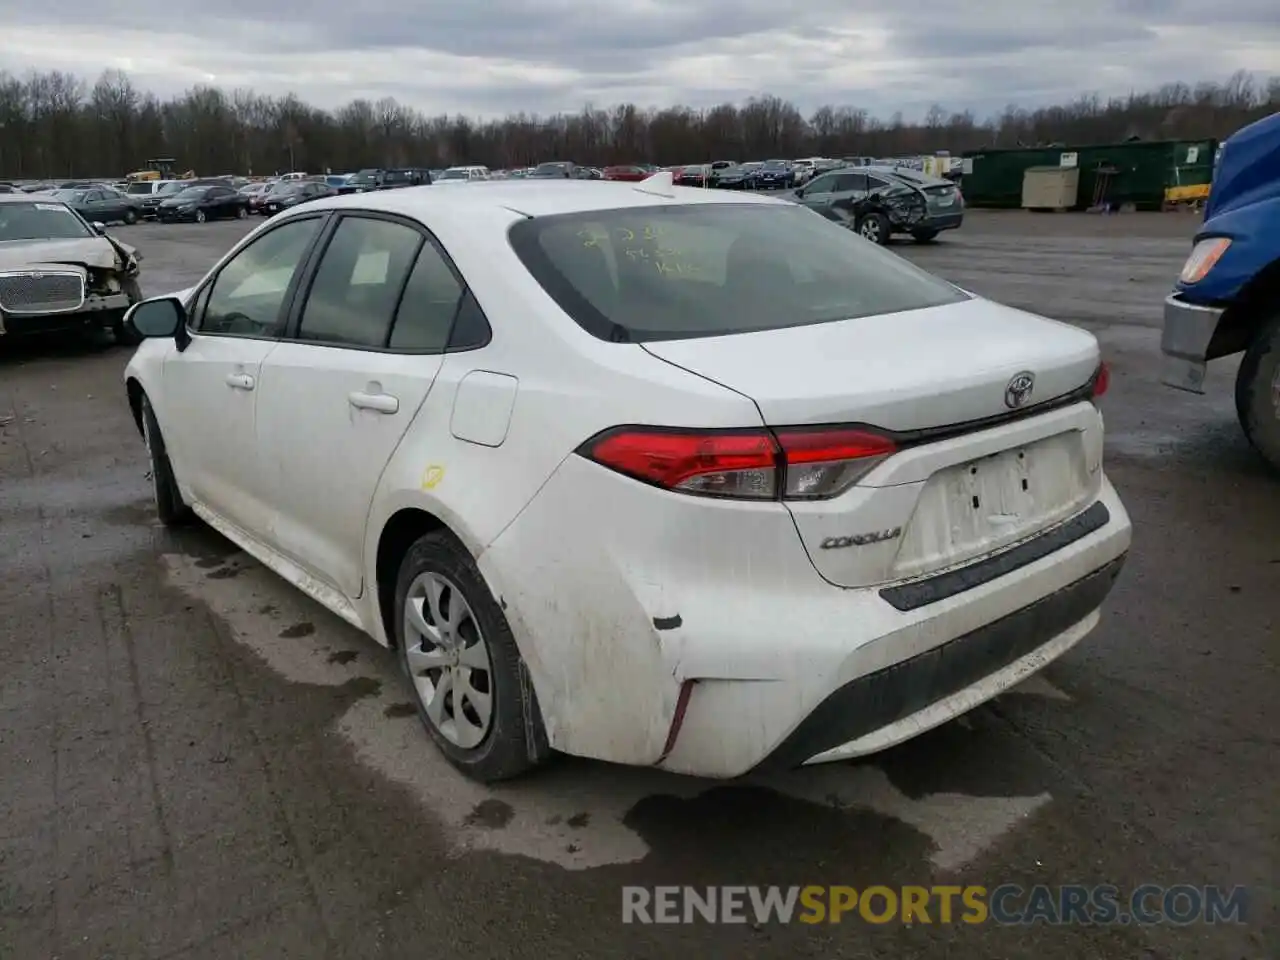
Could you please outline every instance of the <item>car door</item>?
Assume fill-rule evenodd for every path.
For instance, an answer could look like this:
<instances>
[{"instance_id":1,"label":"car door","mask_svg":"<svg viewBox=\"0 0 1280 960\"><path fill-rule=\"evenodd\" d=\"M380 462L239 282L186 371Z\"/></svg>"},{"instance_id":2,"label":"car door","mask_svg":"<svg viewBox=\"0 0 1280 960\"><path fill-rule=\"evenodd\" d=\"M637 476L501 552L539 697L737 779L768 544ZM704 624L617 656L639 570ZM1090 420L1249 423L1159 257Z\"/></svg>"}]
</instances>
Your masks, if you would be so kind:
<instances>
[{"instance_id":1,"label":"car door","mask_svg":"<svg viewBox=\"0 0 1280 960\"><path fill-rule=\"evenodd\" d=\"M867 175L859 173L837 173L829 204L830 214L833 219L840 221L855 219L868 193L869 186Z\"/></svg>"},{"instance_id":2,"label":"car door","mask_svg":"<svg viewBox=\"0 0 1280 960\"><path fill-rule=\"evenodd\" d=\"M99 191L101 196L101 207L97 219L107 222L123 220L125 215L126 202L122 194L117 191L109 189L103 189Z\"/></svg>"},{"instance_id":3,"label":"car door","mask_svg":"<svg viewBox=\"0 0 1280 960\"><path fill-rule=\"evenodd\" d=\"M188 322L189 344L166 359L164 373L166 420L173 425L165 437L179 479L190 488L192 498L244 530L260 537L269 524L271 489L263 482L256 430L255 408L262 362L276 345L306 258L321 231L324 218L320 215L287 221L254 238L208 278L194 299Z\"/></svg>"},{"instance_id":4,"label":"car door","mask_svg":"<svg viewBox=\"0 0 1280 960\"><path fill-rule=\"evenodd\" d=\"M833 173L828 173L814 179L796 194L797 199L803 204L821 213L826 216L830 215L829 208L834 196L837 175Z\"/></svg>"},{"instance_id":5,"label":"car door","mask_svg":"<svg viewBox=\"0 0 1280 960\"><path fill-rule=\"evenodd\" d=\"M97 189L86 190L78 206L78 210L89 222L104 221L103 211L104 203L104 196L102 191Z\"/></svg>"},{"instance_id":6,"label":"car door","mask_svg":"<svg viewBox=\"0 0 1280 960\"><path fill-rule=\"evenodd\" d=\"M440 245L417 223L388 215L359 212L337 217L286 338L264 362L257 425L274 487L280 492L276 547L313 575L353 600L362 593L365 522L382 472L431 389L465 293L463 282Z\"/></svg>"}]
</instances>

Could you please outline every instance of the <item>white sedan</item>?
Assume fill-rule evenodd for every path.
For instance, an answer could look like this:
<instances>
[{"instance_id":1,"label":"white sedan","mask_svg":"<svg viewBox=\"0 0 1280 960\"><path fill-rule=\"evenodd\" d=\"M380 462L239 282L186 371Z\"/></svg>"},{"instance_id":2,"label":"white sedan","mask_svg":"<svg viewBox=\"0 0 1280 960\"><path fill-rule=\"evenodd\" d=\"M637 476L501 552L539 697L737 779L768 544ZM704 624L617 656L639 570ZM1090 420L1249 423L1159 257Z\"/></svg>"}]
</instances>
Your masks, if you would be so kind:
<instances>
[{"instance_id":1,"label":"white sedan","mask_svg":"<svg viewBox=\"0 0 1280 960\"><path fill-rule=\"evenodd\" d=\"M557 752L716 777L858 756L898 743L974 707L1044 667L1092 630L1130 544L1130 519L1102 470L1103 422L1095 401L1108 382L1093 335L978 298L792 203L736 193L675 188L666 173L640 183L490 182L460 193L425 187L324 199L270 219L241 242L189 292L136 305L129 320L146 338L125 371L128 398L150 453L159 518L175 524L194 514L344 619L398 651L428 733L457 768L486 782L522 773Z\"/></svg>"}]
</instances>

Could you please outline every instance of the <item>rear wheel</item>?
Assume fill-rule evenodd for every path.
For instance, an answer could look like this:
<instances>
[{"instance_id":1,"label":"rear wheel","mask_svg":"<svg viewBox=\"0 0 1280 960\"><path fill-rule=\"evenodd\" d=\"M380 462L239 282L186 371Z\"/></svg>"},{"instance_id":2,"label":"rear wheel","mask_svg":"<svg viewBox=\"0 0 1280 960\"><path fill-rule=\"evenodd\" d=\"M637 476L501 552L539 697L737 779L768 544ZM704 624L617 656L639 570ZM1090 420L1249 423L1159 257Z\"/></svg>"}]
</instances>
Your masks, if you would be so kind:
<instances>
[{"instance_id":1,"label":"rear wheel","mask_svg":"<svg viewBox=\"0 0 1280 960\"><path fill-rule=\"evenodd\" d=\"M920 229L913 231L912 235L916 242L921 243L929 243L937 238L939 231L935 229Z\"/></svg>"},{"instance_id":2,"label":"rear wheel","mask_svg":"<svg viewBox=\"0 0 1280 960\"><path fill-rule=\"evenodd\" d=\"M1280 473L1280 314L1263 325L1247 350L1239 368L1236 382L1235 397L1238 416L1247 438L1274 470Z\"/></svg>"},{"instance_id":3,"label":"rear wheel","mask_svg":"<svg viewBox=\"0 0 1280 960\"><path fill-rule=\"evenodd\" d=\"M857 224L857 233L864 238L880 245L887 245L891 232L891 226L887 218L882 213L872 212L864 216Z\"/></svg>"},{"instance_id":4,"label":"rear wheel","mask_svg":"<svg viewBox=\"0 0 1280 960\"><path fill-rule=\"evenodd\" d=\"M166 450L162 435L148 397L144 394L141 400L141 415L144 440L149 454L154 497L158 516L163 525L171 527L181 525L189 521L192 515L190 508L183 502Z\"/></svg>"},{"instance_id":5,"label":"rear wheel","mask_svg":"<svg viewBox=\"0 0 1280 960\"><path fill-rule=\"evenodd\" d=\"M448 531L434 531L416 541L403 558L396 584L396 638L402 667L410 682L421 719L435 743L453 765L469 777L485 783L515 778L548 759L550 751L533 687L503 611L486 586L467 550Z\"/></svg>"},{"instance_id":6,"label":"rear wheel","mask_svg":"<svg viewBox=\"0 0 1280 960\"><path fill-rule=\"evenodd\" d=\"M237 207L236 214L237 219L245 219L248 214L247 208L245 206Z\"/></svg>"}]
</instances>

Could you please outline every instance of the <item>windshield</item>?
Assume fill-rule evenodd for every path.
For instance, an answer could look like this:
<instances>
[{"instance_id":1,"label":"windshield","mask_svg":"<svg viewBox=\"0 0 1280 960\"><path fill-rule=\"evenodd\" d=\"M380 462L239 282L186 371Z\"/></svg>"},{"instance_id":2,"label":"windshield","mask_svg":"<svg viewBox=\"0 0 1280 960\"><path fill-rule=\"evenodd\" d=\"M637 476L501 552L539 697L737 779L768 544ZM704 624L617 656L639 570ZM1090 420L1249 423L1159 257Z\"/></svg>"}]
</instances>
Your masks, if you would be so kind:
<instances>
[{"instance_id":1,"label":"windshield","mask_svg":"<svg viewBox=\"0 0 1280 960\"><path fill-rule=\"evenodd\" d=\"M51 196L63 202L72 204L82 202L86 195L86 191L82 190L60 189L51 192Z\"/></svg>"},{"instance_id":2,"label":"windshield","mask_svg":"<svg viewBox=\"0 0 1280 960\"><path fill-rule=\"evenodd\" d=\"M436 178L438 180L456 180L460 179L464 180L469 178L467 171L460 169L447 169Z\"/></svg>"},{"instance_id":3,"label":"windshield","mask_svg":"<svg viewBox=\"0 0 1280 960\"><path fill-rule=\"evenodd\" d=\"M151 182L136 182L128 185L127 192L131 195L150 195L153 191Z\"/></svg>"},{"instance_id":4,"label":"windshield","mask_svg":"<svg viewBox=\"0 0 1280 960\"><path fill-rule=\"evenodd\" d=\"M0 202L0 242L11 241L53 239L77 239L96 236L81 219L61 202Z\"/></svg>"},{"instance_id":5,"label":"windshield","mask_svg":"<svg viewBox=\"0 0 1280 960\"><path fill-rule=\"evenodd\" d=\"M763 168L771 170L781 170L786 169L788 165L785 161L777 160L770 160L763 163Z\"/></svg>"},{"instance_id":6,"label":"windshield","mask_svg":"<svg viewBox=\"0 0 1280 960\"><path fill-rule=\"evenodd\" d=\"M533 218L518 222L510 231L511 245L528 270L568 315L590 333L604 340L631 342L716 336L837 321L933 307L968 299L960 290L803 207L744 204L690 204L681 206L632 208Z\"/></svg>"},{"instance_id":7,"label":"windshield","mask_svg":"<svg viewBox=\"0 0 1280 960\"><path fill-rule=\"evenodd\" d=\"M355 174L350 178L350 182L355 183L370 183L375 181L379 171L375 170L364 170Z\"/></svg>"},{"instance_id":8,"label":"windshield","mask_svg":"<svg viewBox=\"0 0 1280 960\"><path fill-rule=\"evenodd\" d=\"M176 199L195 200L203 198L207 193L210 187L191 187L184 189L177 195Z\"/></svg>"},{"instance_id":9,"label":"windshield","mask_svg":"<svg viewBox=\"0 0 1280 960\"><path fill-rule=\"evenodd\" d=\"M180 193L186 189L186 185L179 182L174 182L163 185L156 193L160 195L172 195Z\"/></svg>"}]
</instances>

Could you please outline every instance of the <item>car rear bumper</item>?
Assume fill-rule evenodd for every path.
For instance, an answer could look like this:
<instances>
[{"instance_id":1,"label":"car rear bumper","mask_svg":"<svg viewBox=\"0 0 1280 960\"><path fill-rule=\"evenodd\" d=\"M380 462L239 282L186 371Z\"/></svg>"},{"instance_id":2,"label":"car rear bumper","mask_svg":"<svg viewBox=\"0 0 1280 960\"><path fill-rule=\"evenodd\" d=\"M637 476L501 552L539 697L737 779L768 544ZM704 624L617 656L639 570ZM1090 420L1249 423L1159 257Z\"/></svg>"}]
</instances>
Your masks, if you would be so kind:
<instances>
[{"instance_id":1,"label":"car rear bumper","mask_svg":"<svg viewBox=\"0 0 1280 960\"><path fill-rule=\"evenodd\" d=\"M756 769L838 759L883 749L968 710L1037 671L1088 633L1130 543L1131 527L1124 506L1104 478L1092 503L1107 519L1051 544L1053 550L1008 559L1022 544L962 567L969 582L896 607L879 587L836 588L818 576L782 503L746 504L686 497L638 484L571 456L520 515L480 557L481 568L502 605L530 670L552 746L563 752L707 777L732 778ZM985 580L978 571L992 562L1004 565ZM1054 527L1024 543L1049 541Z\"/></svg>"},{"instance_id":2,"label":"car rear bumper","mask_svg":"<svg viewBox=\"0 0 1280 960\"><path fill-rule=\"evenodd\" d=\"M1168 386L1196 393L1204 393L1203 385L1210 345L1224 311L1220 308L1191 303L1177 294L1172 294L1165 299L1161 349L1166 359L1161 381Z\"/></svg>"},{"instance_id":3,"label":"car rear bumper","mask_svg":"<svg viewBox=\"0 0 1280 960\"><path fill-rule=\"evenodd\" d=\"M957 213L937 214L926 217L916 228L922 228L940 231L957 229L963 224L963 212L955 212Z\"/></svg>"}]
</instances>

